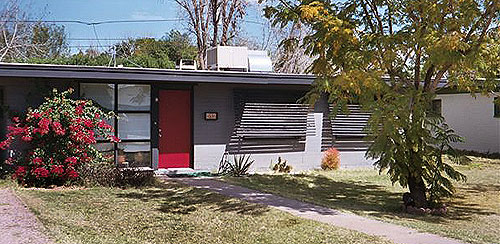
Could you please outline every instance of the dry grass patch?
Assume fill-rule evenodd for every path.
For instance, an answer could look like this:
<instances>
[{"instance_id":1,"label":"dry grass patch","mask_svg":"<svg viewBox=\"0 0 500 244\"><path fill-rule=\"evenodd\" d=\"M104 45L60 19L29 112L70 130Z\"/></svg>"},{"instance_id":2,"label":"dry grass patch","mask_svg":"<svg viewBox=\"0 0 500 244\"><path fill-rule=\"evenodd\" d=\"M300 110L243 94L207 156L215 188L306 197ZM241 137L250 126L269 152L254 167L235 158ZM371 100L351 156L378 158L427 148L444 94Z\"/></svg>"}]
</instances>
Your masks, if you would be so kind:
<instances>
[{"instance_id":1,"label":"dry grass patch","mask_svg":"<svg viewBox=\"0 0 500 244\"><path fill-rule=\"evenodd\" d=\"M170 182L150 187L130 189L107 188L47 190L16 189L17 193L37 215L53 237L60 243L222 243L383 243L388 243L380 238L295 217L289 214L258 205L252 204L229 198L207 191L193 188Z\"/></svg>"},{"instance_id":2,"label":"dry grass patch","mask_svg":"<svg viewBox=\"0 0 500 244\"><path fill-rule=\"evenodd\" d=\"M315 171L297 175L254 175L250 177L238 178L225 178L226 181L262 191L274 193L282 196L314 203L336 209L406 226L420 230L463 240L474 243L500 243L500 160L472 159L476 160L466 166L458 166L459 170L468 176L468 182L457 184L457 194L453 199L449 199L445 202L449 207L449 214L443 217L435 216L416 216L407 214L402 211L401 197L403 192L408 191L396 185L392 185L387 175L379 175L378 171L369 169L343 170L330 172L320 171Z\"/></svg>"}]
</instances>

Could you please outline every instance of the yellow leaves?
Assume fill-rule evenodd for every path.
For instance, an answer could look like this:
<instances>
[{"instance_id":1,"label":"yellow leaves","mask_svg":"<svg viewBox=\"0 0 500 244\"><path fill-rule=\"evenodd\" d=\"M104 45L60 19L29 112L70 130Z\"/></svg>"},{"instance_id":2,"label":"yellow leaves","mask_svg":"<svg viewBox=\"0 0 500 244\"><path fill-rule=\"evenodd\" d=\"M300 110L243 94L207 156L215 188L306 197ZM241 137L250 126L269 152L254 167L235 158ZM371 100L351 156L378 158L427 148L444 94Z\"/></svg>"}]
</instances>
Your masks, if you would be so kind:
<instances>
[{"instance_id":1,"label":"yellow leaves","mask_svg":"<svg viewBox=\"0 0 500 244\"><path fill-rule=\"evenodd\" d=\"M350 35L354 32L353 31L352 29L345 28L347 29L344 29L344 33L348 35Z\"/></svg>"},{"instance_id":2,"label":"yellow leaves","mask_svg":"<svg viewBox=\"0 0 500 244\"><path fill-rule=\"evenodd\" d=\"M435 38L438 41L434 43L434 48L439 50L439 51L443 52L449 51L447 52L461 51L465 50L469 48L469 46L467 43L463 42L464 36L462 33L455 31L456 32L449 33L445 35Z\"/></svg>"},{"instance_id":3,"label":"yellow leaves","mask_svg":"<svg viewBox=\"0 0 500 244\"><path fill-rule=\"evenodd\" d=\"M328 13L321 2L315 1L307 5L304 5L299 8L300 12L301 18L307 21L313 21L320 18L322 16L327 14L324 13Z\"/></svg>"}]
</instances>

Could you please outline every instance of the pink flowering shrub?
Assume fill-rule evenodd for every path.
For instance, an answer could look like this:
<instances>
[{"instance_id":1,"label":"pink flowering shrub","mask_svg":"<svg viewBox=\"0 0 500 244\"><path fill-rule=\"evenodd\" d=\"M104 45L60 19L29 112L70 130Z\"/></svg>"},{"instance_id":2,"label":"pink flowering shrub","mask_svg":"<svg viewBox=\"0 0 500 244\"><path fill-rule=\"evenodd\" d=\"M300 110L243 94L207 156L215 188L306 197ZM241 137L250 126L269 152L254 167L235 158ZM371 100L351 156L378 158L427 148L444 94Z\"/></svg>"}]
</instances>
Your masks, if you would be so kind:
<instances>
[{"instance_id":1,"label":"pink flowering shrub","mask_svg":"<svg viewBox=\"0 0 500 244\"><path fill-rule=\"evenodd\" d=\"M73 89L60 93L54 90L52 98L46 98L45 102L36 109L28 109L24 118L14 117L11 125L7 127L8 133L4 141L0 142L0 149L5 150L16 140L26 144L26 150L15 158L10 158L6 161L13 165L16 169L12 177L22 184L37 186L62 185L76 181L79 177L79 171L84 164L107 161L103 155L93 147L97 137L105 138L113 142L118 142L119 139L112 135L114 130L105 120L114 117L113 112L105 113L98 107L93 105L91 101L70 99L68 95L72 93Z\"/></svg>"}]
</instances>

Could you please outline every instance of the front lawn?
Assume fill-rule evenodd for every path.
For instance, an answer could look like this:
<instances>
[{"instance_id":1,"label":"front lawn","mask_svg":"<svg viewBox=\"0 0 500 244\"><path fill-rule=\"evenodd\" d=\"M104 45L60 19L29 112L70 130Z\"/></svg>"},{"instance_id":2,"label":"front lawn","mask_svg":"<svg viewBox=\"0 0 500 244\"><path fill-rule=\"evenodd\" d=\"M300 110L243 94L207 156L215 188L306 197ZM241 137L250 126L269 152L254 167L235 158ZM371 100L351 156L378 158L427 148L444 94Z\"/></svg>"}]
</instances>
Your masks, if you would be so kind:
<instances>
[{"instance_id":1,"label":"front lawn","mask_svg":"<svg viewBox=\"0 0 500 244\"><path fill-rule=\"evenodd\" d=\"M193 188L170 182L151 187L132 189L104 188L80 189L62 189L56 190L16 188L16 192L38 217L48 230L50 235L60 243L213 243L389 243L379 238L353 231L334 227L313 221L303 219L266 207L229 198L207 191Z\"/></svg>"},{"instance_id":2,"label":"front lawn","mask_svg":"<svg viewBox=\"0 0 500 244\"><path fill-rule=\"evenodd\" d=\"M433 216L414 216L402 212L402 193L406 191L398 185L393 186L385 174L379 175L378 171L369 169L341 170L330 172L316 171L295 175L256 175L240 178L224 178L225 181L255 189L318 204L336 209L406 226L420 230L463 240L474 243L500 243L500 160L486 160L475 158L475 162L465 166L458 166L459 170L468 176L468 182L457 185L457 193L455 198L447 200L446 204L450 207L448 215L443 217Z\"/></svg>"}]
</instances>

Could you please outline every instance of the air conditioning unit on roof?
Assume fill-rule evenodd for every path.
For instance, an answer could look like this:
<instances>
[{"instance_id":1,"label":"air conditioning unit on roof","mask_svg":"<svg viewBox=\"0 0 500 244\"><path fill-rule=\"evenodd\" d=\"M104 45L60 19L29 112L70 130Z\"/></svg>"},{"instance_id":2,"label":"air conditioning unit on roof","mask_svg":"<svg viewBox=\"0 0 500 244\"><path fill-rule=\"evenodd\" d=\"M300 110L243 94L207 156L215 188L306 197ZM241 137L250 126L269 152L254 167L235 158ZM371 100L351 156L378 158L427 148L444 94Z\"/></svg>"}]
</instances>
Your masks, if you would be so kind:
<instances>
[{"instance_id":1,"label":"air conditioning unit on roof","mask_svg":"<svg viewBox=\"0 0 500 244\"><path fill-rule=\"evenodd\" d=\"M216 46L218 47L209 48L207 51L207 66L209 70L217 70L240 71L248 71L248 48L239 46Z\"/></svg>"},{"instance_id":2,"label":"air conditioning unit on roof","mask_svg":"<svg viewBox=\"0 0 500 244\"><path fill-rule=\"evenodd\" d=\"M197 70L197 64L195 60L193 60L181 59L178 65L176 65L176 69L183 70Z\"/></svg>"},{"instance_id":3,"label":"air conditioning unit on roof","mask_svg":"<svg viewBox=\"0 0 500 244\"><path fill-rule=\"evenodd\" d=\"M253 72L272 72L273 70L273 66L272 62L270 58L267 54L267 51L255 50L248 50L248 71Z\"/></svg>"}]
</instances>

